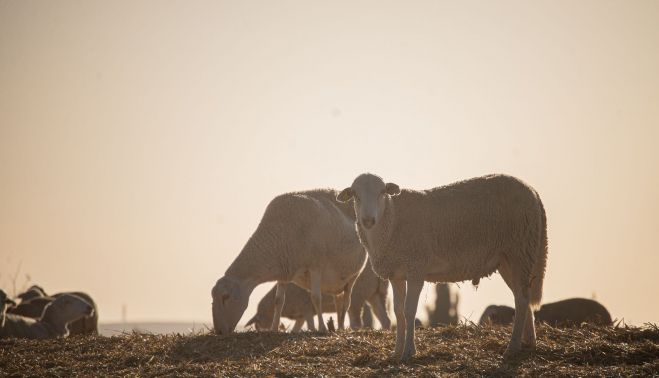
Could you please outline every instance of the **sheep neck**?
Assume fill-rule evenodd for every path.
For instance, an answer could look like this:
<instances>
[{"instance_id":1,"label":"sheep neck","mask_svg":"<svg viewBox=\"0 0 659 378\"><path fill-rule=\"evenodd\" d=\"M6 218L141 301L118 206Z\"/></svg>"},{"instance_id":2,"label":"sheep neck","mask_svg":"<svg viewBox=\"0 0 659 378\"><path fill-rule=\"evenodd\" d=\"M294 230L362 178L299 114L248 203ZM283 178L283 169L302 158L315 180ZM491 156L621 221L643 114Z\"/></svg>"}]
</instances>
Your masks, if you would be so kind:
<instances>
[{"instance_id":1,"label":"sheep neck","mask_svg":"<svg viewBox=\"0 0 659 378\"><path fill-rule=\"evenodd\" d=\"M366 241L366 248L369 254L379 255L388 243L395 226L395 211L394 202L390 196L385 203L385 208L381 220L370 229L364 229L358 222L358 228L362 242Z\"/></svg>"},{"instance_id":2,"label":"sheep neck","mask_svg":"<svg viewBox=\"0 0 659 378\"><path fill-rule=\"evenodd\" d=\"M272 243L271 239L262 235L270 233L258 230L248 241L244 248L225 273L225 275L236 279L243 283L250 292L258 285L262 283L280 280L283 275L279 268L281 264L275 257L277 248L276 243Z\"/></svg>"},{"instance_id":3,"label":"sheep neck","mask_svg":"<svg viewBox=\"0 0 659 378\"><path fill-rule=\"evenodd\" d=\"M68 336L69 332L67 327L67 323L61 319L56 315L56 311L50 310L50 305L46 307L40 321L40 322L48 332L54 335L64 337Z\"/></svg>"}]
</instances>

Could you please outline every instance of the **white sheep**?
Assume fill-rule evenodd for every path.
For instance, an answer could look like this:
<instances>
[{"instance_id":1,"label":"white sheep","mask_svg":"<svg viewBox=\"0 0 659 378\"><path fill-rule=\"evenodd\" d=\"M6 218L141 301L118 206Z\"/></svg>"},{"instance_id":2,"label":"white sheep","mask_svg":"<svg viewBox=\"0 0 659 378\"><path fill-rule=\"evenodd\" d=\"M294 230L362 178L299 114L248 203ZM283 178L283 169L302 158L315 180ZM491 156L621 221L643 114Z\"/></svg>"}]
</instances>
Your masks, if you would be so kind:
<instances>
[{"instance_id":1,"label":"white sheep","mask_svg":"<svg viewBox=\"0 0 659 378\"><path fill-rule=\"evenodd\" d=\"M282 194L270 202L258 227L234 261L212 289L214 326L216 333L225 334L232 332L247 307L250 294L258 284L271 281L277 281L272 329L277 330L280 323L281 312L284 304L286 286L290 281L310 291L312 302L316 311L320 330L327 331L322 313L322 293L336 295L339 328L343 328L346 310L349 306L352 287L366 260L366 254L357 237L354 226L354 213L350 206L335 201L337 191L327 189Z\"/></svg>"},{"instance_id":2,"label":"white sheep","mask_svg":"<svg viewBox=\"0 0 659 378\"><path fill-rule=\"evenodd\" d=\"M64 337L69 335L68 324L85 316L89 316L93 314L93 307L81 298L74 295L64 294L54 299L50 304L48 304L45 308L41 318L37 320L30 318L12 314L6 314L4 324L0 330L0 338L13 337L17 338L40 339Z\"/></svg>"},{"instance_id":3,"label":"white sheep","mask_svg":"<svg viewBox=\"0 0 659 378\"><path fill-rule=\"evenodd\" d=\"M535 332L532 310L541 300L547 252L546 217L542 203L536 191L518 179L504 175L488 175L424 191L402 190L394 183L385 183L378 175L362 174L355 179L352 185L341 192L337 199L345 203L353 198L358 234L369 255L373 269L379 276L391 280L394 296L394 311L398 322L394 358L407 359L415 353L414 334L414 322L419 296L425 281L436 282L478 281L481 277L487 276L498 270L514 295L517 314L510 342L504 356L508 357L521 349L522 341L531 346L535 345Z\"/></svg>"},{"instance_id":4,"label":"white sheep","mask_svg":"<svg viewBox=\"0 0 659 378\"><path fill-rule=\"evenodd\" d=\"M390 329L391 323L386 311L386 305L388 290L388 282L377 277L368 262L353 285L349 311L351 328L357 329L362 327L361 316L361 311L365 302L368 301L384 329ZM308 292L293 283L287 286L285 296L286 300L282 310L281 316L296 321L291 331L296 332L300 330L305 321L309 330L316 330L314 319L315 311ZM259 301L256 313L245 326L254 325L257 330L270 329L274 315L275 295L277 284ZM336 311L330 296L323 293L323 313L331 313Z\"/></svg>"}]
</instances>

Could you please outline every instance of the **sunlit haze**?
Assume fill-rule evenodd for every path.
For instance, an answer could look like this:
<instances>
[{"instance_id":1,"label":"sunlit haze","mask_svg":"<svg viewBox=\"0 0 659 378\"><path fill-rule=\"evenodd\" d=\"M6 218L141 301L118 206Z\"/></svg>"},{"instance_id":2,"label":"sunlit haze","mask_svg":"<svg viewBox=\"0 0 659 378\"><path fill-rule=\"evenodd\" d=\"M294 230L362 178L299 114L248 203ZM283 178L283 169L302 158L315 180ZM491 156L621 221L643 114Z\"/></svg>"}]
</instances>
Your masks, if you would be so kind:
<instances>
[{"instance_id":1,"label":"sunlit haze","mask_svg":"<svg viewBox=\"0 0 659 378\"><path fill-rule=\"evenodd\" d=\"M279 193L322 187L345 188L359 173L372 172L405 188L424 189L487 173L506 173L522 178L540 193L548 216L549 254L544 303L571 297L595 298L607 306L612 316L632 324L659 321L658 287L659 177L659 1L581 1L394 2L224 1L167 2L157 1L0 1L0 287L8 292L36 282L49 291L84 290L98 302L101 323L120 320L125 305L127 320L211 321L211 289L255 229L269 201ZM488 304L514 304L512 295L497 273L475 288L468 282L460 284L460 315L475 322ZM240 325L253 315L258 300L273 284L258 286ZM434 286L427 283L420 299L420 309L433 304Z\"/></svg>"}]
</instances>

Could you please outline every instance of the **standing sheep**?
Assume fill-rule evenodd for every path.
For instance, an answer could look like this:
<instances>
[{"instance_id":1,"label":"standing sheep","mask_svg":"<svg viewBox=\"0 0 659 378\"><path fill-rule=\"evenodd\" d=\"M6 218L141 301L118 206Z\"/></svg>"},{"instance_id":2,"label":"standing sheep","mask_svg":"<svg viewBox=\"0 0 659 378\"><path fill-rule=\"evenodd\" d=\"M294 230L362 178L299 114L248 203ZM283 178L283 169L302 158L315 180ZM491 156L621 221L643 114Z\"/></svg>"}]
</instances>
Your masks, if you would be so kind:
<instances>
[{"instance_id":1,"label":"standing sheep","mask_svg":"<svg viewBox=\"0 0 659 378\"><path fill-rule=\"evenodd\" d=\"M363 327L361 315L364 307L364 303L368 302L373 312L379 321L383 329L387 330L391 328L391 322L387 313L386 306L389 286L389 282L380 278L373 272L370 262L368 262L354 284L349 311L350 323L352 329L359 329Z\"/></svg>"},{"instance_id":2,"label":"standing sheep","mask_svg":"<svg viewBox=\"0 0 659 378\"><path fill-rule=\"evenodd\" d=\"M337 198L341 202L354 201L358 234L369 255L373 269L379 276L391 280L394 296L394 309L398 323L394 358L407 359L415 354L414 322L419 296L425 281L434 282L453 282L467 280L474 282L498 270L513 293L518 316L514 324L511 340L504 356L508 357L522 349L522 338L526 344L535 345L535 333L532 308L540 304L547 252L546 218L542 203L536 191L518 179L504 175L493 175L476 178L424 191L402 190L394 183L385 183L378 175L362 174L355 179L351 187L344 189Z\"/></svg>"},{"instance_id":3,"label":"standing sheep","mask_svg":"<svg viewBox=\"0 0 659 378\"><path fill-rule=\"evenodd\" d=\"M321 189L280 195L270 202L259 225L238 256L211 290L214 328L217 334L227 334L232 332L247 307L250 294L258 284L271 281L277 281L272 329L278 329L285 298L286 286L290 281L310 291L312 302L316 311L320 330L325 332L326 328L322 313L322 292L334 295L338 316L339 328L343 328L346 310L349 306L352 287L365 262L366 254L358 239L354 226L354 214L350 207L335 201L337 191Z\"/></svg>"},{"instance_id":4,"label":"standing sheep","mask_svg":"<svg viewBox=\"0 0 659 378\"><path fill-rule=\"evenodd\" d=\"M286 300L282 309L281 316L296 321L291 332L297 332L301 329L305 321L309 330L316 331L314 320L315 310L308 291L305 290L294 284L290 284L286 286L285 296ZM253 325L259 330L271 329L274 316L275 298L276 294L277 284L275 284L271 290L259 301L257 308L257 313L245 324L246 326ZM336 312L332 297L327 294L322 294L323 312L328 313ZM353 288L353 294L356 288L356 284Z\"/></svg>"},{"instance_id":5,"label":"standing sheep","mask_svg":"<svg viewBox=\"0 0 659 378\"><path fill-rule=\"evenodd\" d=\"M534 313L535 321L542 323L546 323L553 326L565 326L585 323L589 323L599 325L611 325L612 321L611 315L603 305L594 300L583 298L572 298L556 302L550 303L542 305L539 310ZM513 308L506 306L498 306L492 305L487 307L480 319L479 324L483 325L489 323L503 325L511 324L514 318L515 312Z\"/></svg>"},{"instance_id":6,"label":"standing sheep","mask_svg":"<svg viewBox=\"0 0 659 378\"><path fill-rule=\"evenodd\" d=\"M68 324L85 316L89 316L93 314L93 307L81 298L74 295L65 294L56 298L45 307L43 314L40 319L36 320L18 315L10 314L6 314L4 324L0 330L0 338L12 337L34 339L43 339L61 337L65 337L69 335Z\"/></svg>"}]
</instances>

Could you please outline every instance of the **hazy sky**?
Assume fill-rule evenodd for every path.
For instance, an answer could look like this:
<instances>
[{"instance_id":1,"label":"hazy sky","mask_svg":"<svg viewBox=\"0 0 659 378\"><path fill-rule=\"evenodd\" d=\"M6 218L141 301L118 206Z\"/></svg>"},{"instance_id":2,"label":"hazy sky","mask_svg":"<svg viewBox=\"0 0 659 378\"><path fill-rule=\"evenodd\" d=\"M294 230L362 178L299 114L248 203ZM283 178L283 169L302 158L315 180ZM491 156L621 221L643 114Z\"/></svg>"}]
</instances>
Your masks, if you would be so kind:
<instances>
[{"instance_id":1,"label":"hazy sky","mask_svg":"<svg viewBox=\"0 0 659 378\"><path fill-rule=\"evenodd\" d=\"M11 277L21 264L20 284L26 274L49 291L85 290L98 300L101 321L119 320L125 303L129 320L211 320L210 291L256 227L269 200L279 193L321 187L343 188L365 170L405 187L423 189L487 173L504 172L524 179L539 191L547 210L550 246L544 301L595 296L609 308L613 316L634 324L659 321L659 302L653 299L659 286L659 168L659 1L418 1L414 2L204 1L0 1L0 287L11 292ZM460 314L476 322L486 304L513 304L512 294L497 274L474 290L470 284L461 284ZM256 303L271 284L257 288L242 322L252 316ZM433 287L427 283L419 307L433 304Z\"/></svg>"}]
</instances>

